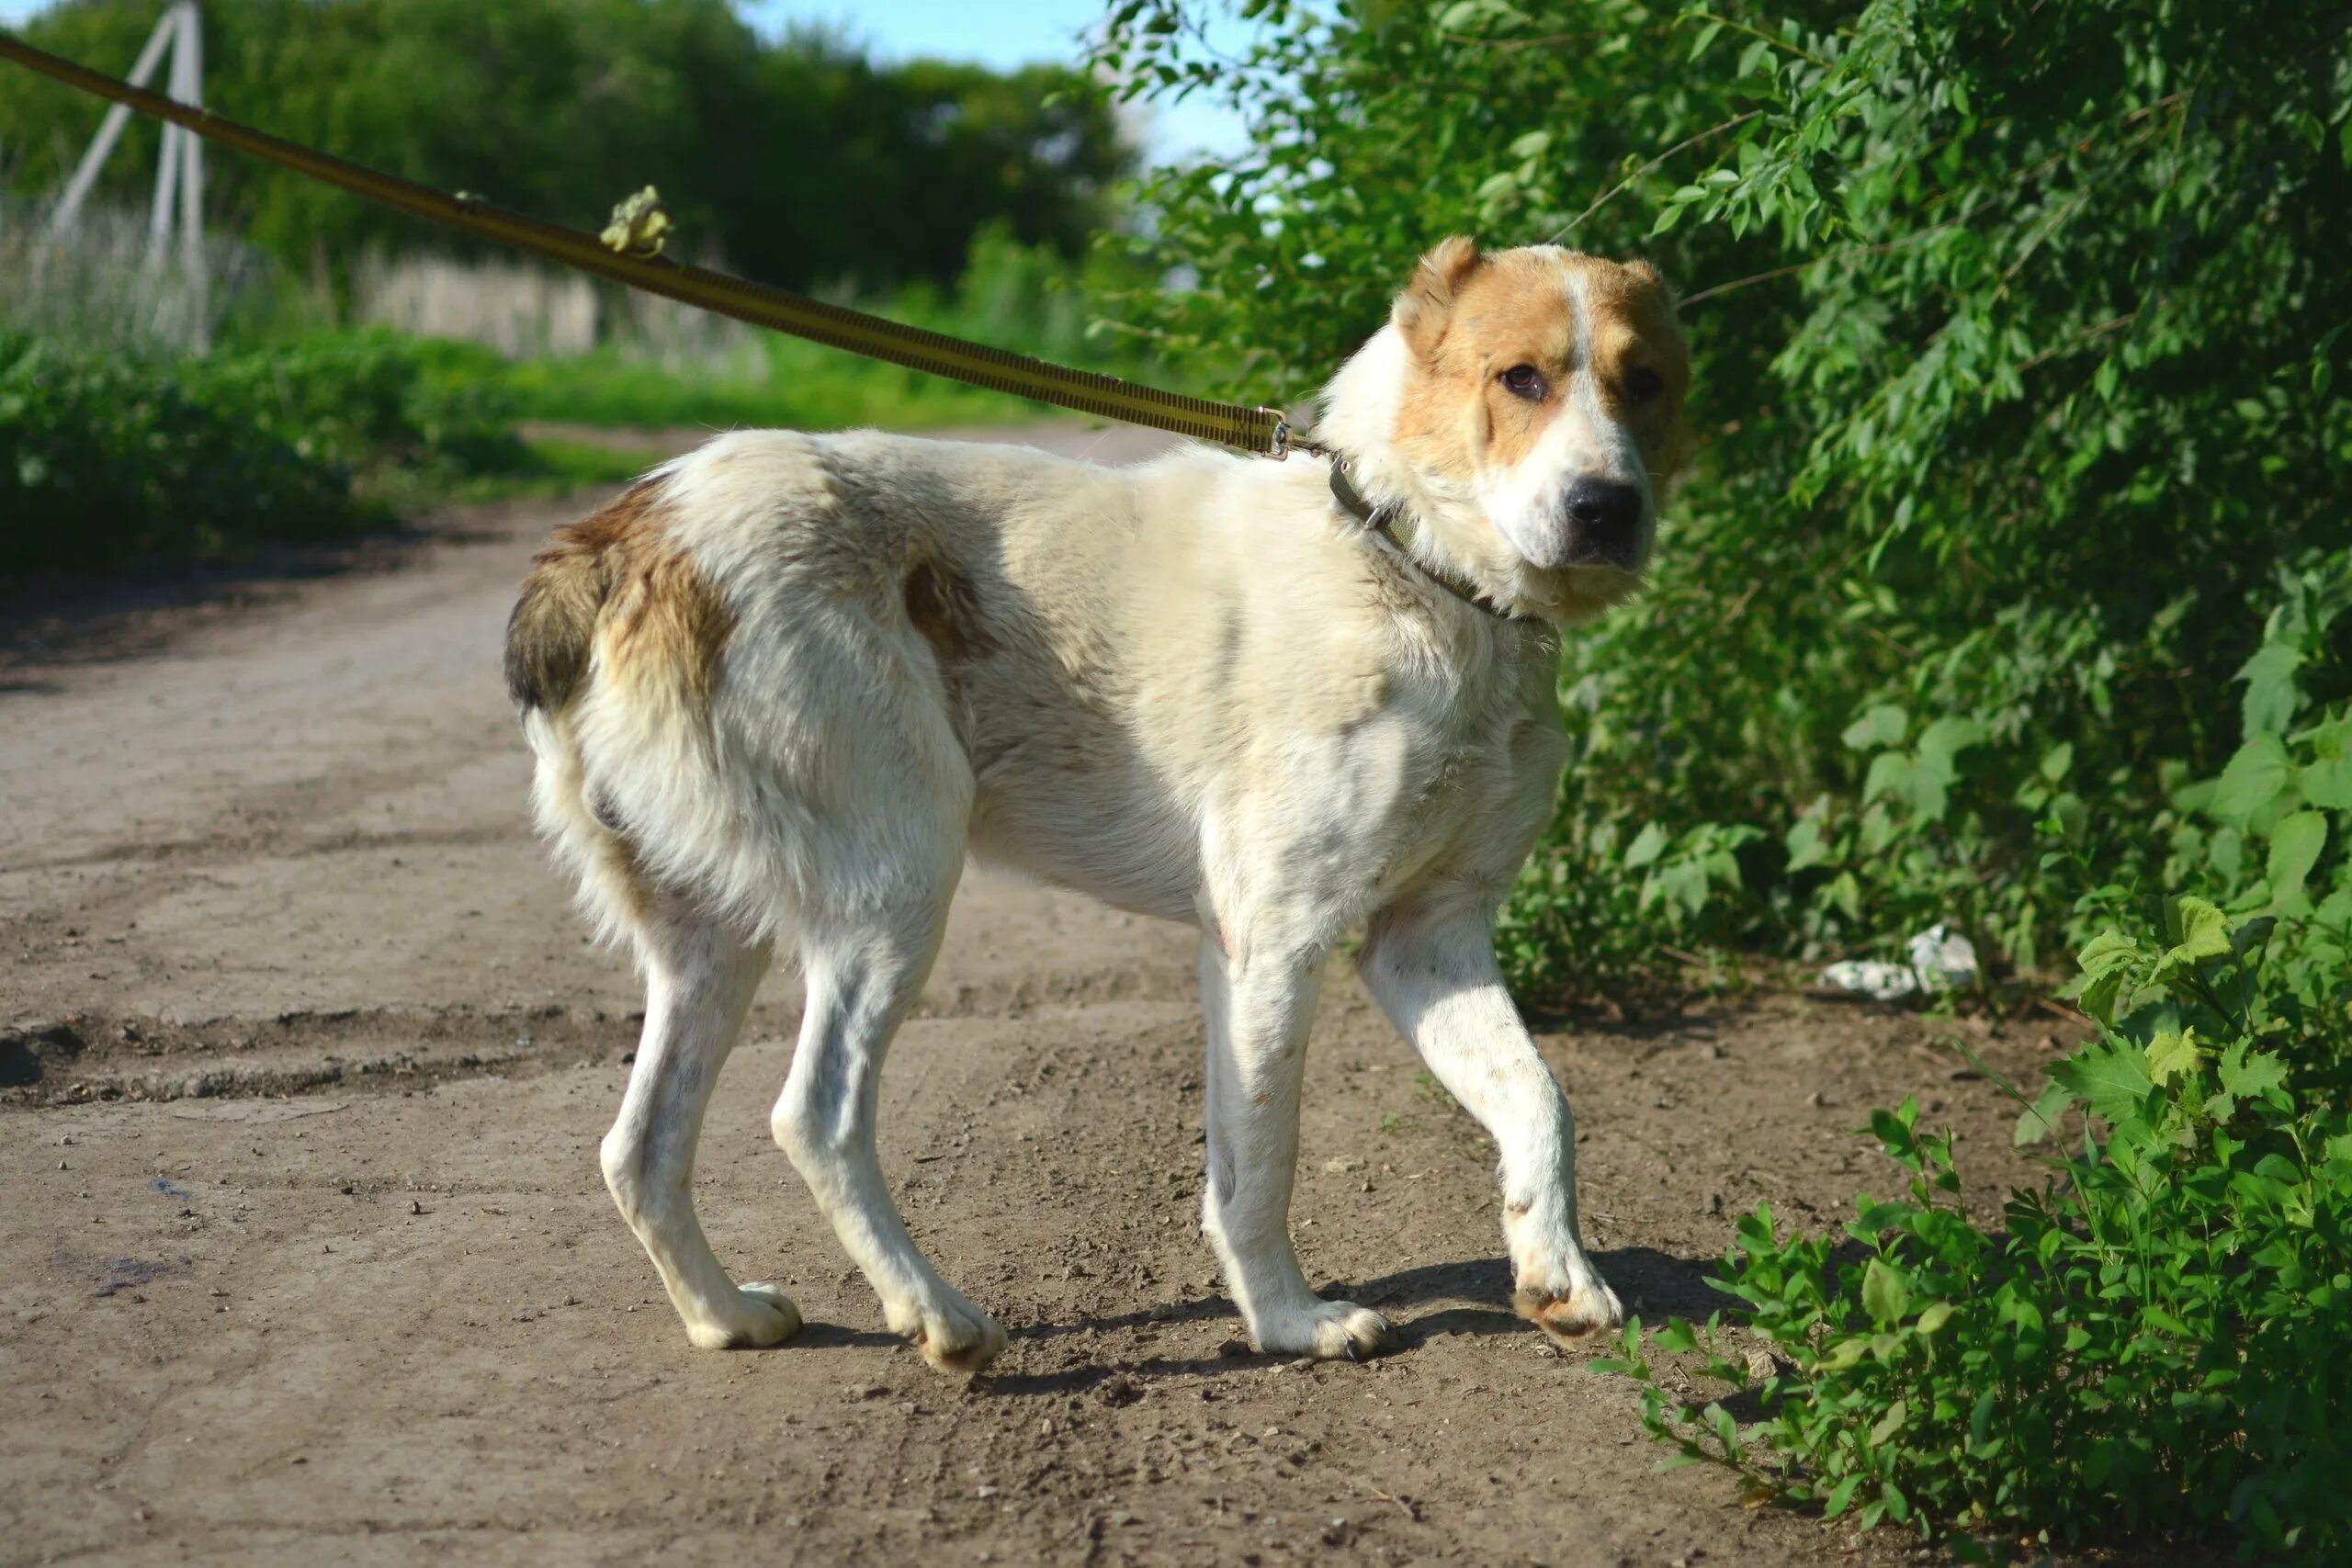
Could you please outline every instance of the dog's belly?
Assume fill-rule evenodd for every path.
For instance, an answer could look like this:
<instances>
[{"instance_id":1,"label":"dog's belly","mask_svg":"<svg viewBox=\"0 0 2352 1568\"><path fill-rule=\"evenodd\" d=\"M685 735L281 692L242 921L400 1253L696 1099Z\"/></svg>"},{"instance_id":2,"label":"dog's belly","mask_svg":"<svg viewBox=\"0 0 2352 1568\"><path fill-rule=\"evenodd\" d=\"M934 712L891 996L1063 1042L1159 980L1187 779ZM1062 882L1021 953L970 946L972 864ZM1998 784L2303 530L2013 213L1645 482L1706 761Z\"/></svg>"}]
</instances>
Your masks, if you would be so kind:
<instances>
[{"instance_id":1,"label":"dog's belly","mask_svg":"<svg viewBox=\"0 0 2352 1568\"><path fill-rule=\"evenodd\" d=\"M1119 775L1069 773L1031 755L1011 754L979 769L967 846L975 859L1096 897L1119 908L1152 917L1191 922L1196 919L1194 893L1201 880L1197 840L1183 814L1170 809L1159 791Z\"/></svg>"}]
</instances>

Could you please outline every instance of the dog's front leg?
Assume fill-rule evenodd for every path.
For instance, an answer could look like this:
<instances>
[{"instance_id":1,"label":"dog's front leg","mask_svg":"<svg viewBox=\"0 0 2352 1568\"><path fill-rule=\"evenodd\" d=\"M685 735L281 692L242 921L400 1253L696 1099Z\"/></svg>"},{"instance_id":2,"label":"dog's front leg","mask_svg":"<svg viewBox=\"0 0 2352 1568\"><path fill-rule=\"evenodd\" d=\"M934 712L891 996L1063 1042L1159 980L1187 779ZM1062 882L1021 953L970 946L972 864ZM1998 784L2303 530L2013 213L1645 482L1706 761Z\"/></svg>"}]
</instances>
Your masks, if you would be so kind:
<instances>
[{"instance_id":1,"label":"dog's front leg","mask_svg":"<svg viewBox=\"0 0 2352 1568\"><path fill-rule=\"evenodd\" d=\"M1223 1264L1224 1272L1254 1343L1268 1353L1358 1360L1392 1345L1390 1326L1379 1314L1351 1303L1324 1301L1310 1290L1292 1245L1287 1219L1294 1185L1305 1048L1320 980L1322 953L1278 953L1229 960L1214 936L1203 944L1200 976L1208 1036L1206 1123L1208 1168L1204 1201L1204 1229Z\"/></svg>"},{"instance_id":2,"label":"dog's front leg","mask_svg":"<svg viewBox=\"0 0 2352 1568\"><path fill-rule=\"evenodd\" d=\"M1577 1219L1574 1122L1566 1097L1541 1059L1505 987L1492 947L1491 914L1479 908L1443 908L1405 904L1383 911L1373 920L1358 961L1365 983L1383 1010L1447 1090L1485 1127L1499 1149L1505 1233L1514 1276L1514 1307L1556 1337L1571 1339L1620 1324L1623 1309L1584 1252Z\"/></svg>"}]
</instances>

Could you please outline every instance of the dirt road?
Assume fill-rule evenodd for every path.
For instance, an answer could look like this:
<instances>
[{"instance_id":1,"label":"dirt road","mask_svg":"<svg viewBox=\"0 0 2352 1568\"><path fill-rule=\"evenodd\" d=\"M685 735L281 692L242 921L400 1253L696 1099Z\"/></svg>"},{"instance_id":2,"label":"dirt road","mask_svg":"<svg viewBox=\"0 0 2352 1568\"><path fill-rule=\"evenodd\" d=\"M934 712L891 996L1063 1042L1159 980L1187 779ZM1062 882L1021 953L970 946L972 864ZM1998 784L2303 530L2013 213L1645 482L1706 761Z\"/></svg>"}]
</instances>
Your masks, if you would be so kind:
<instances>
[{"instance_id":1,"label":"dirt road","mask_svg":"<svg viewBox=\"0 0 2352 1568\"><path fill-rule=\"evenodd\" d=\"M810 1325L774 1352L694 1353L600 1185L594 1153L625 1074L638 998L622 963L586 945L524 823L525 754L498 682L499 630L528 551L564 506L468 516L355 572L270 592L233 613L167 614L113 656L21 660L0 679L0 1023L25 1022L0 1049L0 1562L645 1562L658 1551L810 1563L1431 1562L1666 1564L1851 1561L1855 1544L1804 1520L1747 1513L1717 1474L1657 1474L1628 1388L1589 1374L1509 1315L1488 1145L1431 1087L1343 972L1328 987L1310 1066L1296 1229L1309 1269L1396 1319L1410 1348L1369 1366L1288 1364L1248 1353L1197 1233L1201 1048L1187 936L1045 890L968 880L922 1013L900 1036L885 1084L884 1158L920 1241L1012 1335L995 1371L969 1384L938 1376L891 1337L766 1130L797 1011L789 982L773 981L714 1102L700 1169L705 1224L738 1276L785 1282ZM2006 1113L1917 1020L1785 1000L1544 1040L1578 1111L1589 1236L1619 1293L1649 1317L1709 1309L1700 1269L1758 1198L1803 1221L1835 1224L1858 1187L1894 1185L1848 1134L1868 1107L1913 1092L1963 1131L1973 1172L2006 1175ZM1861 1544L1864 1561L1904 1554L1890 1536ZM1988 1042L2023 1062L2037 1042Z\"/></svg>"}]
</instances>

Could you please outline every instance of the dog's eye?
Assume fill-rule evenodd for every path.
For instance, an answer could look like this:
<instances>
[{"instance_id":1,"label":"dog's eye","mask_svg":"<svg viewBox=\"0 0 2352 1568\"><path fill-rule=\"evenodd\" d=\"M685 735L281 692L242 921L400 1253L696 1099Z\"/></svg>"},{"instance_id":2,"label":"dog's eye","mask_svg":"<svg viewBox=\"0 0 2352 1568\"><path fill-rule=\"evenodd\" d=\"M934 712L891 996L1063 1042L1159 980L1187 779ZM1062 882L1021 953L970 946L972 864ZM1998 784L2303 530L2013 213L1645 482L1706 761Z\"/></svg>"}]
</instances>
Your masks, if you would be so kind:
<instances>
[{"instance_id":1,"label":"dog's eye","mask_svg":"<svg viewBox=\"0 0 2352 1568\"><path fill-rule=\"evenodd\" d=\"M1623 394L1629 402L1636 405L1648 403L1662 394L1665 389L1664 378L1656 369L1644 366L1636 366L1628 369L1623 378Z\"/></svg>"},{"instance_id":2,"label":"dog's eye","mask_svg":"<svg viewBox=\"0 0 2352 1568\"><path fill-rule=\"evenodd\" d=\"M1546 389L1543 374L1531 365L1521 364L1512 367L1502 373L1500 379L1508 390L1514 395L1532 400L1540 400L1544 395Z\"/></svg>"}]
</instances>

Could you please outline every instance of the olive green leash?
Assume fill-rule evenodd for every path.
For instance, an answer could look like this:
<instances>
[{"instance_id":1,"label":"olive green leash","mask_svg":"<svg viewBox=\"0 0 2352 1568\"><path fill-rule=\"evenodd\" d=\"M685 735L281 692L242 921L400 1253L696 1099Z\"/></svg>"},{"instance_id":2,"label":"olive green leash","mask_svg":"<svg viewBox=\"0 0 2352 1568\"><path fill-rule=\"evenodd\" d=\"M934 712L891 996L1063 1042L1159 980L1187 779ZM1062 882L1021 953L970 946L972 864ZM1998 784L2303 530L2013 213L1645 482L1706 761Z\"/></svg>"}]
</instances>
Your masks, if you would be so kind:
<instances>
[{"instance_id":1,"label":"olive green leash","mask_svg":"<svg viewBox=\"0 0 2352 1568\"><path fill-rule=\"evenodd\" d=\"M863 355L1075 412L1140 425L1279 458L1298 445L1280 411L1202 400L955 338L720 273L669 261L658 254L668 221L650 190L622 205L604 238L508 211L468 193L449 194L341 159L93 71L0 33L0 57L82 92L99 96L308 177L469 234L708 311Z\"/></svg>"}]
</instances>

